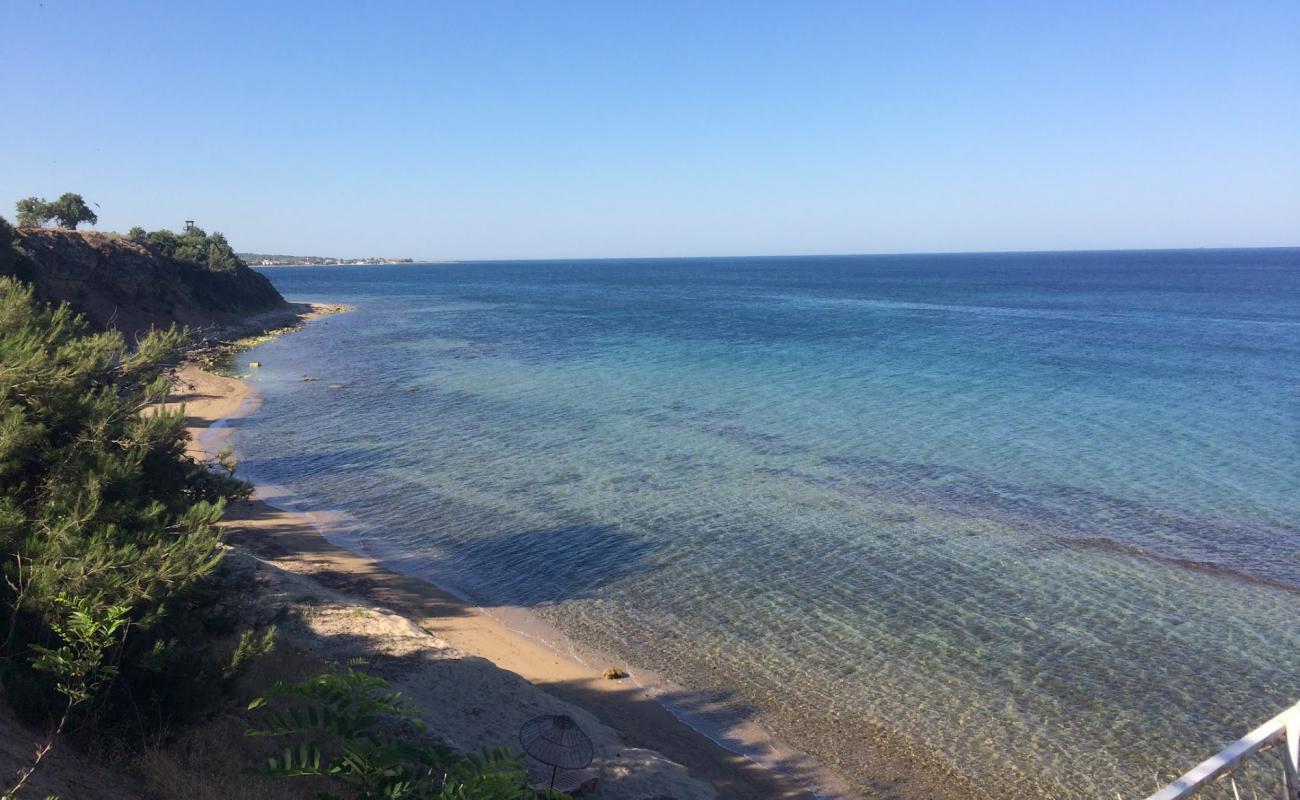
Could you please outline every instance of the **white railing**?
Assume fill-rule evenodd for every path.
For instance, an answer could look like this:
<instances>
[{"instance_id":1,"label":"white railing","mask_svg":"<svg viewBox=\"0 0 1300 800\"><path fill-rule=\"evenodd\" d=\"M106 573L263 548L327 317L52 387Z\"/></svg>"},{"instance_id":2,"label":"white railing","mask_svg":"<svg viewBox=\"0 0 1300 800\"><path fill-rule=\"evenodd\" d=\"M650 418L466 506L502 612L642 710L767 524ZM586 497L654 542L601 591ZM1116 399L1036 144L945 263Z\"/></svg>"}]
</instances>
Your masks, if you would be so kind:
<instances>
[{"instance_id":1,"label":"white railing","mask_svg":"<svg viewBox=\"0 0 1300 800\"><path fill-rule=\"evenodd\" d=\"M1281 796L1287 800L1300 800L1300 701L1257 728L1147 798L1147 800L1184 800L1193 796L1201 789L1232 773L1263 749L1280 746L1282 767L1279 780L1286 793Z\"/></svg>"}]
</instances>

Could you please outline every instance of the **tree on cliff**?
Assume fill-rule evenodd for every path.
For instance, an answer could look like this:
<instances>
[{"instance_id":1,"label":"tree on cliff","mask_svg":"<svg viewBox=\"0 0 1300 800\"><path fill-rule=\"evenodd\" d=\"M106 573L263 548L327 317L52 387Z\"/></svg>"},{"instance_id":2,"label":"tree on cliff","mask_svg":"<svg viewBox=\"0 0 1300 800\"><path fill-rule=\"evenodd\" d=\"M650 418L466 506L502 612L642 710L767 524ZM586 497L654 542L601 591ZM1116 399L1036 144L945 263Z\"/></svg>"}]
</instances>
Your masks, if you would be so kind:
<instances>
[{"instance_id":1,"label":"tree on cliff","mask_svg":"<svg viewBox=\"0 0 1300 800\"><path fill-rule=\"evenodd\" d=\"M16 222L19 227L43 227L52 219L53 215L49 203L40 198L34 196L19 200L16 204Z\"/></svg>"},{"instance_id":2,"label":"tree on cliff","mask_svg":"<svg viewBox=\"0 0 1300 800\"><path fill-rule=\"evenodd\" d=\"M97 224L97 216L88 206L80 194L66 193L50 204L52 215L63 227L75 230L78 225L83 222Z\"/></svg>"},{"instance_id":3,"label":"tree on cliff","mask_svg":"<svg viewBox=\"0 0 1300 800\"><path fill-rule=\"evenodd\" d=\"M31 197L18 201L16 208L18 225L26 227L42 227L52 220L57 221L61 227L75 230L79 224L85 222L93 224L97 223L97 216L89 207L81 195L73 193L64 193L55 201L49 202L37 197Z\"/></svg>"},{"instance_id":4,"label":"tree on cliff","mask_svg":"<svg viewBox=\"0 0 1300 800\"><path fill-rule=\"evenodd\" d=\"M229 244L224 235L219 232L215 232L208 237L207 258L207 267L213 270L232 271L238 268L243 263Z\"/></svg>"}]
</instances>

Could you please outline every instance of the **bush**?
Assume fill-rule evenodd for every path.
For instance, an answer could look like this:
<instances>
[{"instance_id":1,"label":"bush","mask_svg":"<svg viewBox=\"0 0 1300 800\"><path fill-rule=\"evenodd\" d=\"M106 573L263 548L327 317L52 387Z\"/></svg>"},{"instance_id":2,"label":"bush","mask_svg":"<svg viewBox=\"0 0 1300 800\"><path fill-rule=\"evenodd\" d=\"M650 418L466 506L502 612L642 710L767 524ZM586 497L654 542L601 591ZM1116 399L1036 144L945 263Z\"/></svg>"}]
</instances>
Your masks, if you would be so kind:
<instances>
[{"instance_id":1,"label":"bush","mask_svg":"<svg viewBox=\"0 0 1300 800\"><path fill-rule=\"evenodd\" d=\"M231 271L246 267L220 231L209 235L200 228L192 226L180 234L164 229L145 234L141 229L138 240L133 228L130 237L153 247L157 252L180 261L193 263L213 271Z\"/></svg>"},{"instance_id":2,"label":"bush","mask_svg":"<svg viewBox=\"0 0 1300 800\"><path fill-rule=\"evenodd\" d=\"M479 754L463 754L446 747L422 743L393 731L403 727L416 733L424 729L413 706L382 679L349 668L342 675L320 674L295 683L278 683L250 704L249 709L264 708L272 700L288 700L296 704L269 711L269 727L250 730L249 736L296 737L278 756L270 758L257 772L270 777L312 777L329 779L348 794L320 793L321 799L349 797L355 800L535 800L567 797L557 792L532 790L527 784L527 775L518 756L502 749Z\"/></svg>"},{"instance_id":3,"label":"bush","mask_svg":"<svg viewBox=\"0 0 1300 800\"><path fill-rule=\"evenodd\" d=\"M10 800L20 791L52 749L75 708L92 699L99 686L117 673L117 666L104 663L105 654L116 642L119 630L125 626L127 609L120 607L111 607L98 613L91 610L91 604L84 598L73 600L61 596L58 601L68 609L66 623L53 622L51 626L63 643L58 649L33 645L36 656L32 661L32 668L51 674L56 681L56 690L67 700L63 712L43 745L37 749L31 764L20 772L15 783L5 793L4 800Z\"/></svg>"},{"instance_id":4,"label":"bush","mask_svg":"<svg viewBox=\"0 0 1300 800\"><path fill-rule=\"evenodd\" d=\"M152 410L168 396L169 382L164 372L184 341L182 330L152 331L130 347L118 331L94 333L65 305L54 309L35 301L31 287L0 275L0 574L0 609L9 625L0 647L0 680L10 701L24 716L54 718L61 692L56 675L38 668L64 645L68 607L94 620L121 608L128 635L113 643L103 658L117 669L117 678L98 695L99 713L109 722L128 716L121 709L153 696L187 709L200 681L219 686L221 668L205 656L211 637L201 630L196 608L211 600L207 579L221 560L219 520L227 499L244 495L248 487L185 456L184 415L179 411Z\"/></svg>"}]
</instances>

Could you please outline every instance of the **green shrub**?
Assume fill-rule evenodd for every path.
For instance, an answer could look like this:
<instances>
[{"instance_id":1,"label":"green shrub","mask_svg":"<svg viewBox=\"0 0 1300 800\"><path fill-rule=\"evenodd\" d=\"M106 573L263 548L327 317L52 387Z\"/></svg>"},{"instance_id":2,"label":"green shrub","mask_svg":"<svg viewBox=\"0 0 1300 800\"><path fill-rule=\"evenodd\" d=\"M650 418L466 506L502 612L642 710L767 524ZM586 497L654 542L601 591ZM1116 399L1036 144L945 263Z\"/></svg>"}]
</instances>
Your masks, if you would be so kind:
<instances>
[{"instance_id":1,"label":"green shrub","mask_svg":"<svg viewBox=\"0 0 1300 800\"><path fill-rule=\"evenodd\" d=\"M250 730L249 736L292 737L296 739L254 772L271 777L312 777L326 779L344 793L320 792L322 800L347 797L356 800L529 800L566 797L560 793L530 789L520 758L504 750L485 751L481 754L463 754L446 747L424 743L392 731L403 728L416 733L424 730L414 706L381 679L349 668L342 674L320 674L295 683L278 683L250 704L249 709L268 707L271 700L290 701L284 708L268 709L268 727Z\"/></svg>"},{"instance_id":2,"label":"green shrub","mask_svg":"<svg viewBox=\"0 0 1300 800\"><path fill-rule=\"evenodd\" d=\"M15 797L52 749L76 707L92 699L99 686L117 673L117 666L105 663L105 655L118 639L118 633L126 624L127 609L119 606L110 607L99 612L92 611L90 603L83 598L74 600L61 596L57 601L67 609L66 621L52 623L51 627L63 643L57 648L33 645L36 656L32 661L33 669L51 674L56 682L56 690L67 700L63 712L52 729L46 742L36 750L32 763L18 774L17 780L4 795L5 800Z\"/></svg>"},{"instance_id":3,"label":"green shrub","mask_svg":"<svg viewBox=\"0 0 1300 800\"><path fill-rule=\"evenodd\" d=\"M160 253L176 260L192 263L213 271L232 271L246 266L238 257L222 233L216 232L210 235L198 227L192 226L180 234L164 229L145 234L141 229L138 240L133 231L131 238L151 246Z\"/></svg>"},{"instance_id":4,"label":"green shrub","mask_svg":"<svg viewBox=\"0 0 1300 800\"><path fill-rule=\"evenodd\" d=\"M184 341L181 330L151 331L130 348L118 331L94 333L66 306L51 308L35 301L31 287L0 276L0 578L0 609L8 624L0 649L0 681L12 705L27 718L52 717L58 706L56 679L36 668L33 660L57 647L68 603L96 618L115 608L125 608L131 634L112 647L111 659L120 672L100 702L100 713L110 720L129 716L120 708L158 697L187 709L195 704L180 702L197 691L194 683L220 677L221 665L203 666L212 636L202 628L200 607L212 600L208 578L221 560L219 521L226 499L247 493L247 486L185 456L185 418L180 410L148 412L168 396L169 382L164 372Z\"/></svg>"}]
</instances>

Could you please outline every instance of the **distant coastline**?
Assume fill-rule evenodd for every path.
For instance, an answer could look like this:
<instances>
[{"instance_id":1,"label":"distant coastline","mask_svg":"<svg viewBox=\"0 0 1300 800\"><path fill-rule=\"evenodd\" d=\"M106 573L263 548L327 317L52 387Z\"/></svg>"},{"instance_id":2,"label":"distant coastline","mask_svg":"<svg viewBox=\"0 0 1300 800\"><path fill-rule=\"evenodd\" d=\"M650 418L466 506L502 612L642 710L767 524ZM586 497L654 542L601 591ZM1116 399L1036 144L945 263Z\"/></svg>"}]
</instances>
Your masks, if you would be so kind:
<instances>
[{"instance_id":1,"label":"distant coastline","mask_svg":"<svg viewBox=\"0 0 1300 800\"><path fill-rule=\"evenodd\" d=\"M380 258L376 257L352 258L282 255L250 253L237 253L238 257L251 266L273 267L278 266L322 266L327 265L348 266L405 264L414 263L413 258Z\"/></svg>"}]
</instances>

